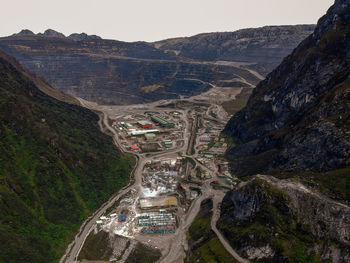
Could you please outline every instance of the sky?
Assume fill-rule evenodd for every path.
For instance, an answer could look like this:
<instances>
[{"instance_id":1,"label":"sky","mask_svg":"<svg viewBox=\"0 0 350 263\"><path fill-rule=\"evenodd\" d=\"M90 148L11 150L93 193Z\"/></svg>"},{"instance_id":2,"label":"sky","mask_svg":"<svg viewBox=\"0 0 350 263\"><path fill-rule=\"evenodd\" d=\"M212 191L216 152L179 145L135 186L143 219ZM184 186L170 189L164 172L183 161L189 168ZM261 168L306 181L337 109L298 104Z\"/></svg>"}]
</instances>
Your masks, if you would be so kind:
<instances>
[{"instance_id":1,"label":"sky","mask_svg":"<svg viewBox=\"0 0 350 263\"><path fill-rule=\"evenodd\" d=\"M212 32L233 31L244 28L276 25L315 24L318 20L334 2L333 0L193 0L89 0L0 0L2 12L0 16L0 36L6 36L18 32L23 29L31 29L34 33L43 32L49 27L66 35L83 32L98 35L104 38L125 41L154 41L168 38L194 35L199 33Z\"/></svg>"}]
</instances>

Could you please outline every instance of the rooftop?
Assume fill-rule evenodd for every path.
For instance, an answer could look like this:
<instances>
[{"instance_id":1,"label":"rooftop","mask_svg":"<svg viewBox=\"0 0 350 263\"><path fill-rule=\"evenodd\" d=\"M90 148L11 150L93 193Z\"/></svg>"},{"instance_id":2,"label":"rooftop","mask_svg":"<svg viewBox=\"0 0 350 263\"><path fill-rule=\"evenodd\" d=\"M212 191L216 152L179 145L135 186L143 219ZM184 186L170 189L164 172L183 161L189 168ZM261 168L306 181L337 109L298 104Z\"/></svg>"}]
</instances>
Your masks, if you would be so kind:
<instances>
[{"instance_id":1,"label":"rooftop","mask_svg":"<svg viewBox=\"0 0 350 263\"><path fill-rule=\"evenodd\" d=\"M142 120L143 121L138 121L138 124L143 125L152 125L152 123L151 122Z\"/></svg>"}]
</instances>

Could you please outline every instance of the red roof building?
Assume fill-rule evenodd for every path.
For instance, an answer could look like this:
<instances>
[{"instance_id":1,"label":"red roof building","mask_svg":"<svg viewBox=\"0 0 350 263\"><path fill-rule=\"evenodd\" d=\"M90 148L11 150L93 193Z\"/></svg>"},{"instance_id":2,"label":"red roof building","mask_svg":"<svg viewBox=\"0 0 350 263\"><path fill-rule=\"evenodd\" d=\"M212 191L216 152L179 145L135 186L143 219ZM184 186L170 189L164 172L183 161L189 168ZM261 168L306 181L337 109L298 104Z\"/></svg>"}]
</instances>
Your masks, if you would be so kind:
<instances>
[{"instance_id":1,"label":"red roof building","mask_svg":"<svg viewBox=\"0 0 350 263\"><path fill-rule=\"evenodd\" d=\"M153 128L153 124L147 121L138 121L138 124L141 128L146 129L151 129Z\"/></svg>"}]
</instances>

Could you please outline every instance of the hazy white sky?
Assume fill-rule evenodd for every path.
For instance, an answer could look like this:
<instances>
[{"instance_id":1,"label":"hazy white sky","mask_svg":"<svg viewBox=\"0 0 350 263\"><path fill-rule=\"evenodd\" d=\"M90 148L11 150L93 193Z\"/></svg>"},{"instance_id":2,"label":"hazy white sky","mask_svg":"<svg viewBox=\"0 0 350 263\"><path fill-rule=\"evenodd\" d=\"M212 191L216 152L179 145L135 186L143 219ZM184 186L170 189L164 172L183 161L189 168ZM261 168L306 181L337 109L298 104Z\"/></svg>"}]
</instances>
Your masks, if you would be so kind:
<instances>
[{"instance_id":1,"label":"hazy white sky","mask_svg":"<svg viewBox=\"0 0 350 263\"><path fill-rule=\"evenodd\" d=\"M10 35L23 29L29 29L37 33L50 28L68 35L75 32L80 33L96 34L104 38L128 41L134 41L138 40L151 41L180 36L188 36L204 32L229 31L250 27L258 27L266 25L309 24L315 23L335 1L333 0L172 0L76 0L0 0L2 11L0 17L0 36Z\"/></svg>"}]
</instances>

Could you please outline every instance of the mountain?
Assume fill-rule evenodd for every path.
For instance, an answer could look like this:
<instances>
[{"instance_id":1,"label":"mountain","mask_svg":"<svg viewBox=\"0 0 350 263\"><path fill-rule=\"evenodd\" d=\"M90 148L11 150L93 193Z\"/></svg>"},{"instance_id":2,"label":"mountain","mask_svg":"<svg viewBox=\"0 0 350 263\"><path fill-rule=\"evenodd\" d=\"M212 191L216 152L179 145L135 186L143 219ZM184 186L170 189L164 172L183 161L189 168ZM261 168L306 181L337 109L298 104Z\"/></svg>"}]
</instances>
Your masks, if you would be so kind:
<instances>
[{"instance_id":1,"label":"mountain","mask_svg":"<svg viewBox=\"0 0 350 263\"><path fill-rule=\"evenodd\" d=\"M228 32L206 33L184 38L177 38L160 41L155 43L156 47L167 52L173 52L180 56L201 61L237 61L257 63L268 70L268 73L281 62L281 59L291 52L301 41L311 34L314 29L315 25L297 25L295 26L268 26L257 28L242 29L234 32Z\"/></svg>"},{"instance_id":2,"label":"mountain","mask_svg":"<svg viewBox=\"0 0 350 263\"><path fill-rule=\"evenodd\" d=\"M350 45L350 27L347 14L342 13L345 8L335 5L325 17L321 18L313 34L301 43L264 81L260 82L249 99L247 106L232 118L226 127L225 132L233 137L239 144L230 151L229 156L232 160L240 159L238 168L238 162L233 161L234 168L238 173L248 165L250 157L260 159L261 167L246 172L251 173L279 169L285 171L302 171L308 169L319 171L327 171L346 167L350 165L349 104L349 92L350 82L348 78L350 71L350 62L348 49Z\"/></svg>"},{"instance_id":3,"label":"mountain","mask_svg":"<svg viewBox=\"0 0 350 263\"><path fill-rule=\"evenodd\" d=\"M233 172L246 180L235 190L228 193L223 202L218 228L222 231L231 244L242 256L258 262L350 262L350 84L350 0L336 0L335 3L319 21L313 34L308 37L274 70L256 87L249 99L246 107L232 117L224 131L231 141L231 148L227 154ZM257 172L270 175L256 175Z\"/></svg>"},{"instance_id":4,"label":"mountain","mask_svg":"<svg viewBox=\"0 0 350 263\"><path fill-rule=\"evenodd\" d=\"M26 69L13 57L7 54L0 50L0 57L7 61L27 78L33 82L41 91L45 93L51 97L55 98L58 100L63 101L70 104L80 105L79 101L73 96L72 96L57 89L52 87L47 81L45 78L36 75L30 72ZM23 34L28 34L27 32L24 32ZM30 33L29 34L33 34L34 33Z\"/></svg>"},{"instance_id":5,"label":"mountain","mask_svg":"<svg viewBox=\"0 0 350 263\"><path fill-rule=\"evenodd\" d=\"M8 37L0 38L0 46L4 51L18 59L27 69L36 74L44 77L55 87L64 92L103 104L128 104L149 102L162 99L169 99L197 95L215 86L222 87L237 87L254 86L278 63L302 40L312 32L313 26L307 25L283 27L269 27L243 30L231 33L212 33L185 39L183 44L180 40L167 40L155 43L137 42L131 43L102 39L96 36L89 36L83 33L79 34L73 34L67 37L51 29L39 34L26 30ZM260 50L265 50L262 57ZM177 42L176 48L172 43Z\"/></svg>"},{"instance_id":6,"label":"mountain","mask_svg":"<svg viewBox=\"0 0 350 263\"><path fill-rule=\"evenodd\" d=\"M132 157L121 154L114 146L110 137L101 133L97 124L98 116L90 111L76 105L59 101L43 93L36 84L36 77L23 70L17 61L0 51L0 190L0 262L58 262L84 219L119 189L127 183L133 163Z\"/></svg>"}]
</instances>

